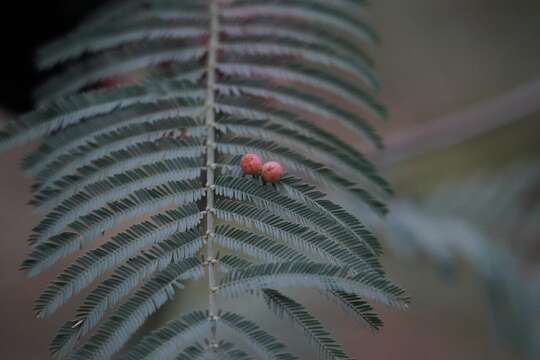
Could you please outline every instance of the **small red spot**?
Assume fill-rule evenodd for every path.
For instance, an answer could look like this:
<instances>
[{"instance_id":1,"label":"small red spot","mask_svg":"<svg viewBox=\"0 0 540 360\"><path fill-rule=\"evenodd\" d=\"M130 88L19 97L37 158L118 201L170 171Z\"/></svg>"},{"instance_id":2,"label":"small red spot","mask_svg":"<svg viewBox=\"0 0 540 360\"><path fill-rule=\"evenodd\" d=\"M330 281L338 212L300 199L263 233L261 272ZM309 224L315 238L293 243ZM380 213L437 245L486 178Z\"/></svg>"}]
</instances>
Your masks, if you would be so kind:
<instances>
[{"instance_id":1,"label":"small red spot","mask_svg":"<svg viewBox=\"0 0 540 360\"><path fill-rule=\"evenodd\" d=\"M96 82L93 87L96 88L106 88L123 85L127 85L137 82L138 78L137 74L133 73L126 74L116 75L101 79Z\"/></svg>"}]
</instances>

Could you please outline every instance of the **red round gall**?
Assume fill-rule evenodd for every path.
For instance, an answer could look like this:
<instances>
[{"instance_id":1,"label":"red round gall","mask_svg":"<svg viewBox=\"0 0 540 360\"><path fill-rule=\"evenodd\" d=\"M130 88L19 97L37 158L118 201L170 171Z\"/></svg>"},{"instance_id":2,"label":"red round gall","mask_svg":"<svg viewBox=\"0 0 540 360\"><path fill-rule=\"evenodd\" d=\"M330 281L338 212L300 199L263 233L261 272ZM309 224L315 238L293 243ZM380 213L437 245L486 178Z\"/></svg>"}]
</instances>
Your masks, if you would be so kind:
<instances>
[{"instance_id":1,"label":"red round gall","mask_svg":"<svg viewBox=\"0 0 540 360\"><path fill-rule=\"evenodd\" d=\"M281 164L275 161L270 161L266 163L265 163L262 168L262 177L265 182L274 183L278 182L282 177L284 172L283 168Z\"/></svg>"},{"instance_id":2,"label":"red round gall","mask_svg":"<svg viewBox=\"0 0 540 360\"><path fill-rule=\"evenodd\" d=\"M262 162L261 158L257 155L255 154L246 154L244 155L243 155L240 161L240 165L242 170L245 175L257 175L261 170L262 166Z\"/></svg>"}]
</instances>

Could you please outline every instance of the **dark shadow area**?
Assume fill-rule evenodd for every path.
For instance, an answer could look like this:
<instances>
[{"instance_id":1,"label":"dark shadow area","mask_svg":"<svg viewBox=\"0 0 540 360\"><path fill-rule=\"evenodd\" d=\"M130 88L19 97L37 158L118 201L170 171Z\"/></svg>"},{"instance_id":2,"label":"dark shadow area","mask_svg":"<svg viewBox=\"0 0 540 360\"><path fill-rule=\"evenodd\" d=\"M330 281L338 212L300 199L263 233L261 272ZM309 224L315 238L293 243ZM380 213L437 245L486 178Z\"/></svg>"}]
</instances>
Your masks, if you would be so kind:
<instances>
[{"instance_id":1,"label":"dark shadow area","mask_svg":"<svg viewBox=\"0 0 540 360\"><path fill-rule=\"evenodd\" d=\"M31 109L33 103L32 98L32 90L42 79L43 75L39 75L34 65L34 58L36 50L44 44L60 36L76 26L89 11L105 2L105 0L50 0L46 1L0 1L0 42L2 46L0 61L0 107L13 112L22 112Z\"/></svg>"}]
</instances>

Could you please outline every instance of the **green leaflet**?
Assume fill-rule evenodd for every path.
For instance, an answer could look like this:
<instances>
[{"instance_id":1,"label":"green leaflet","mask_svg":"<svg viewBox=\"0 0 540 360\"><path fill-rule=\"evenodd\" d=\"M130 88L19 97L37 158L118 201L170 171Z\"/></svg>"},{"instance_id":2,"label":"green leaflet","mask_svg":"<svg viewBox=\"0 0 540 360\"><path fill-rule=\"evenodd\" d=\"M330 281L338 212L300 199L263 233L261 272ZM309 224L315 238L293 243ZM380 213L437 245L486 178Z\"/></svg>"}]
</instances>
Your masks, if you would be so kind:
<instances>
[{"instance_id":1,"label":"green leaflet","mask_svg":"<svg viewBox=\"0 0 540 360\"><path fill-rule=\"evenodd\" d=\"M342 348L340 344L336 342L324 328L322 324L300 304L275 290L267 289L263 291L263 295L267 304L278 316L289 318L292 322L297 324L302 328L312 344L318 349L319 358L328 360L333 359L351 359Z\"/></svg>"},{"instance_id":2,"label":"green leaflet","mask_svg":"<svg viewBox=\"0 0 540 360\"><path fill-rule=\"evenodd\" d=\"M285 345L281 343L275 338L262 329L256 324L235 313L227 312L219 315L218 327L223 326L225 330L230 331L256 353L259 359L264 359L294 360L299 358L288 352Z\"/></svg>"},{"instance_id":3,"label":"green leaflet","mask_svg":"<svg viewBox=\"0 0 540 360\"><path fill-rule=\"evenodd\" d=\"M308 261L307 257L294 249L283 244L277 243L266 237L262 236L237 228L227 225L219 225L216 229L214 237L217 243L224 247L253 257L258 259L262 259L267 262L276 262L282 259L288 259L292 261Z\"/></svg>"},{"instance_id":4,"label":"green leaflet","mask_svg":"<svg viewBox=\"0 0 540 360\"><path fill-rule=\"evenodd\" d=\"M75 359L104 359L108 358L122 347L128 339L144 322L147 317L156 311L166 302L174 297L175 289L181 286L180 278L185 273L192 270L200 265L200 261L195 258L191 258L180 262L171 264L147 282L124 303L116 309L110 318L100 326L95 334L90 338L88 342L77 350L70 358Z\"/></svg>"},{"instance_id":5,"label":"green leaflet","mask_svg":"<svg viewBox=\"0 0 540 360\"><path fill-rule=\"evenodd\" d=\"M236 58L226 59L219 65L220 70L229 76L240 77L248 79L260 79L271 80L277 83L286 83L292 87L296 86L306 92L312 89L313 93L323 91L337 98L346 100L352 104L360 106L369 114L384 118L386 115L386 111L383 106L354 82L349 79L342 79L335 74L321 70L316 67L306 65L294 60L282 61L277 60L269 61L264 57L244 57L240 60Z\"/></svg>"},{"instance_id":6,"label":"green leaflet","mask_svg":"<svg viewBox=\"0 0 540 360\"><path fill-rule=\"evenodd\" d=\"M125 198L114 202L107 205L79 218L68 226L68 230L52 237L40 244L34 246L33 251L23 263L20 268L27 271L30 276L35 276L52 265L61 258L78 250L88 243L93 241L100 235L120 224L141 215L153 214L157 211L168 207L184 205L190 201L200 200L204 196L204 192L200 187L192 188L188 187L182 182L172 182L150 189L139 189Z\"/></svg>"},{"instance_id":7,"label":"green leaflet","mask_svg":"<svg viewBox=\"0 0 540 360\"><path fill-rule=\"evenodd\" d=\"M93 281L96 277L120 262L136 254L147 246L164 240L178 232L182 232L197 227L203 215L193 203L173 210L169 210L161 214L155 215L148 221L134 225L127 230L113 237L103 245L86 253L65 269L41 294L35 303L34 310L40 318L48 316L69 299L73 294L78 292Z\"/></svg>"},{"instance_id":8,"label":"green leaflet","mask_svg":"<svg viewBox=\"0 0 540 360\"><path fill-rule=\"evenodd\" d=\"M313 207L302 200L298 201L281 194L270 186L261 186L260 182L246 178L223 176L216 181L216 191L221 195L241 201L249 201L257 206L265 209L287 220L310 228L314 231L320 232L352 249L364 258L368 258L372 255L377 255L381 247L376 238L357 220L343 209L336 205L332 208L332 203L322 200L317 201Z\"/></svg>"},{"instance_id":9,"label":"green leaflet","mask_svg":"<svg viewBox=\"0 0 540 360\"><path fill-rule=\"evenodd\" d=\"M404 295L404 291L374 273L367 273L354 275L350 275L350 268L328 264L308 262L286 262L284 263L270 263L252 266L228 274L221 282L221 290L228 295L236 296L243 292L271 288L282 288L303 286L332 291L336 290L359 295L388 305L402 307L406 306L408 300Z\"/></svg>"},{"instance_id":10,"label":"green leaflet","mask_svg":"<svg viewBox=\"0 0 540 360\"><path fill-rule=\"evenodd\" d=\"M279 125L286 129L289 129L306 136L314 138L323 143L334 146L354 157L362 158L358 151L338 137L318 126L308 121L303 118L283 109L277 109L264 104L252 97L232 97L220 96L215 107L219 114L227 115L229 117L243 120L258 121L264 123L270 123Z\"/></svg>"},{"instance_id":11,"label":"green leaflet","mask_svg":"<svg viewBox=\"0 0 540 360\"><path fill-rule=\"evenodd\" d=\"M317 24L320 29L331 27L333 31L346 33L350 36L356 37L356 40L372 43L376 42L377 38L374 32L366 25L356 18L350 16L353 6L348 4L346 12L342 2L324 2L319 0L316 2L303 0L285 1L274 1L254 3L247 1L235 1L230 8L225 8L223 12L226 19L243 19L253 17L299 18L307 22Z\"/></svg>"},{"instance_id":12,"label":"green leaflet","mask_svg":"<svg viewBox=\"0 0 540 360\"><path fill-rule=\"evenodd\" d=\"M359 271L371 270L376 272L378 261L371 261L356 255L349 249L319 233L310 230L303 226L285 221L281 218L274 215L264 209L257 208L246 203L223 200L219 200L216 205L216 215L220 220L237 224L255 230L272 238L276 241L284 242L295 249L300 252L307 253L311 256L324 262L335 263L339 263L353 267Z\"/></svg>"},{"instance_id":13,"label":"green leaflet","mask_svg":"<svg viewBox=\"0 0 540 360\"><path fill-rule=\"evenodd\" d=\"M382 141L368 122L352 113L342 110L328 103L321 97L306 95L284 87L278 87L272 88L267 85L261 88L261 82L247 81L234 81L228 80L227 85L219 84L218 89L225 94L232 95L246 95L266 98L282 104L287 107L295 108L302 113L311 113L335 124L342 124L350 130L357 131L361 134L367 137L369 141L379 148L383 147Z\"/></svg>"},{"instance_id":14,"label":"green leaflet","mask_svg":"<svg viewBox=\"0 0 540 360\"><path fill-rule=\"evenodd\" d=\"M145 167L115 175L87 186L85 190L78 193L63 202L52 211L33 229L33 233L30 237L30 243L36 245L57 234L68 225L84 215L88 214L94 209L103 207L112 202L117 201L128 196L136 190L154 188L160 185L166 185L173 182L169 179L177 178L182 179L185 174L182 161L170 161L149 165ZM181 184L187 189L194 189L197 185L194 181Z\"/></svg>"},{"instance_id":15,"label":"green leaflet","mask_svg":"<svg viewBox=\"0 0 540 360\"><path fill-rule=\"evenodd\" d=\"M158 65L169 61L173 61L186 63L195 61L204 55L205 48L197 44L179 49L178 46L169 44L155 44L153 45L139 45L126 48L115 49L84 62L74 65L60 75L55 76L36 90L36 97L42 101L49 101L58 97L68 95L80 90L101 80L115 76L128 74L149 67Z\"/></svg>"},{"instance_id":16,"label":"green leaflet","mask_svg":"<svg viewBox=\"0 0 540 360\"><path fill-rule=\"evenodd\" d=\"M135 125L154 124L167 120L177 120L178 128L201 125L201 123L192 117L196 117L201 113L202 101L196 97L203 97L201 90L194 90L194 98L150 104L136 105L125 110L116 111L111 114L94 118L88 121L71 126L64 131L48 138L38 149L25 158L24 167L31 169L33 174L37 174L51 162L55 161L61 154L69 152L93 140Z\"/></svg>"},{"instance_id":17,"label":"green leaflet","mask_svg":"<svg viewBox=\"0 0 540 360\"><path fill-rule=\"evenodd\" d=\"M208 2L204 0L198 2L194 2L189 0L154 0L150 2L143 0L131 0L129 1L122 1L107 3L97 9L82 23L78 27L74 32L68 35L68 37L93 32L100 31L104 26L129 21L135 18L139 18L145 14L152 13L157 9L167 6L175 5L180 6L182 10L175 16L185 19L191 19L208 20ZM130 13L130 17L125 16L126 13Z\"/></svg>"},{"instance_id":18,"label":"green leaflet","mask_svg":"<svg viewBox=\"0 0 540 360\"><path fill-rule=\"evenodd\" d=\"M126 171L155 164L173 162L181 162L184 173L180 178L193 179L199 176L202 169L202 156L188 156L197 154L192 149L189 142L184 142L169 138L165 138L154 141L140 143L112 153L94 161L89 165L78 168L77 173L62 178L35 193L31 203L39 209L45 209L50 210L78 192L85 189L88 185L93 184L105 178L120 174ZM202 155L203 149L199 144L200 149L199 153Z\"/></svg>"},{"instance_id":19,"label":"green leaflet","mask_svg":"<svg viewBox=\"0 0 540 360\"><path fill-rule=\"evenodd\" d=\"M261 292L269 308L281 317L286 316L295 324L301 327L310 341L318 348L319 357L324 359L345 358L349 358L341 347L330 335L324 328L324 326L300 304L282 294L276 290L268 289L263 289ZM221 263L235 271L245 269L249 267L250 263L242 260L233 256L226 256L220 259ZM346 301L350 299L351 294L338 294L334 292L333 294L340 300ZM345 303L352 308L358 303L352 301ZM370 314L365 312L371 309L362 309L365 316Z\"/></svg>"},{"instance_id":20,"label":"green leaflet","mask_svg":"<svg viewBox=\"0 0 540 360\"><path fill-rule=\"evenodd\" d=\"M193 344L198 338L206 335L206 331L210 329L210 323L208 320L208 312L197 311L190 314L185 315L178 319L170 322L163 327L149 334L138 343L122 357L126 360L151 359L159 359L168 358L182 351L182 348Z\"/></svg>"},{"instance_id":21,"label":"green leaflet","mask_svg":"<svg viewBox=\"0 0 540 360\"><path fill-rule=\"evenodd\" d=\"M215 351L209 347L204 347L199 344L198 343L185 349L181 354L177 356L175 360L183 360L206 359L213 359L220 360L218 359L231 360L250 360L254 359L241 350L235 348L233 344L221 341L219 344L219 347L217 351Z\"/></svg>"},{"instance_id":22,"label":"green leaflet","mask_svg":"<svg viewBox=\"0 0 540 360\"><path fill-rule=\"evenodd\" d=\"M50 185L66 176L70 176L77 173L81 168L91 165L93 162L134 145L146 143L153 141L159 141L165 137L187 137L188 141L183 153L183 157L196 157L201 155L203 148L198 140L206 134L206 128L201 126L189 126L185 128L181 128L185 122L183 119L166 119L152 124L137 124L125 127L119 130L96 138L91 142L79 147L68 153L62 154L59 158L52 162L39 173L35 177L39 180L34 185L34 191L40 190Z\"/></svg>"},{"instance_id":23,"label":"green leaflet","mask_svg":"<svg viewBox=\"0 0 540 360\"><path fill-rule=\"evenodd\" d=\"M102 115L137 104L147 104L160 100L164 101L185 95L186 86L193 87L191 81L172 81L162 78L156 77L149 81L122 87L116 87L94 90L57 99L38 109L9 122L0 133L0 150L22 143L30 141L38 137L50 134L98 115ZM178 71L184 74L196 71L198 67L177 67Z\"/></svg>"},{"instance_id":24,"label":"green leaflet","mask_svg":"<svg viewBox=\"0 0 540 360\"><path fill-rule=\"evenodd\" d=\"M306 262L306 258L298 253L294 253L293 248L285 248L285 250L276 251L274 247L260 241L247 241L241 238L253 239L254 235L243 235L241 230L225 226L218 229L218 233L225 233L229 240L225 242L221 241L222 234L218 234L217 238L219 243L224 246L238 246L233 241L240 242L242 245L239 250L262 262L283 262L295 260ZM328 292L327 297L342 308L348 315L357 318L361 323L365 323L373 330L379 330L383 323L368 303L358 295L345 292L339 290ZM220 266L228 272L241 270L246 268L253 264L253 263L233 255L226 255L220 259ZM266 289L261 292L265 297L268 289ZM255 249L246 248L245 242L250 247ZM291 251L295 254L291 256ZM310 260L318 260L314 258Z\"/></svg>"},{"instance_id":25,"label":"green leaflet","mask_svg":"<svg viewBox=\"0 0 540 360\"><path fill-rule=\"evenodd\" d=\"M341 72L352 75L364 84L369 91L377 91L379 86L378 80L373 72L367 64L358 62L351 59L345 59L333 55L332 51L319 47L312 48L300 42L270 38L258 36L259 37L242 37L238 39L232 39L223 45L224 51L231 56L262 56L282 58L291 57L300 58L308 64L316 65L325 68L330 68L335 67Z\"/></svg>"},{"instance_id":26,"label":"green leaflet","mask_svg":"<svg viewBox=\"0 0 540 360\"><path fill-rule=\"evenodd\" d=\"M179 233L162 242L158 243L148 250L137 256L128 260L125 264L119 267L87 296L77 311L77 317L72 321L68 321L60 330L51 344L51 350L55 353L69 353L75 346L77 340L86 335L103 317L108 309L115 306L119 302L135 287L153 274L166 270L172 263L179 263L195 255L203 246L202 236L197 231L190 231L185 233ZM200 278L203 274L203 268L196 262L190 262L191 267L184 267L184 272L179 279L183 280Z\"/></svg>"},{"instance_id":27,"label":"green leaflet","mask_svg":"<svg viewBox=\"0 0 540 360\"><path fill-rule=\"evenodd\" d=\"M77 58L88 53L97 53L130 43L150 41L160 39L190 39L200 37L208 34L208 26L207 22L195 19L195 21L190 19L183 22L175 21L157 21L153 19L145 20L126 24L125 22L116 23L106 27L100 27L99 31L76 34L51 44L41 50L38 55L39 59L38 65L44 69L52 67L53 65Z\"/></svg>"}]
</instances>

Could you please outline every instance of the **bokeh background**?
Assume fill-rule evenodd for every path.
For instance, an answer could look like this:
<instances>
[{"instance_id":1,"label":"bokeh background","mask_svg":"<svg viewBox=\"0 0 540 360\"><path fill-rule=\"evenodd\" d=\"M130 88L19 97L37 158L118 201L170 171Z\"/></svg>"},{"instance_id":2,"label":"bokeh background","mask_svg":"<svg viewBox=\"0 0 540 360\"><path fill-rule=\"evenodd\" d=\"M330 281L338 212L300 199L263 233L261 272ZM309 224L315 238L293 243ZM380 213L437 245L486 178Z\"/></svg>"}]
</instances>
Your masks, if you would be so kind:
<instances>
[{"instance_id":1,"label":"bokeh background","mask_svg":"<svg viewBox=\"0 0 540 360\"><path fill-rule=\"evenodd\" d=\"M378 219L370 219L370 223L381 235L387 250L385 260L391 278L407 289L413 300L410 311L402 312L381 309L386 325L380 334L372 334L323 301L316 301L308 294L300 294L351 352L359 358L376 360L395 359L494 359L539 359L540 285L540 161L540 2L525 0L372 0L373 21L382 39L382 45L375 51L383 86L381 97L390 110L390 121L377 125L388 146L384 153L370 154L397 189L396 198L389 203L393 211L384 224ZM70 301L62 311L46 321L36 320L31 311L33 300L60 266L35 279L27 280L17 268L28 251L25 240L38 218L28 205L30 181L18 168L24 148L0 156L0 354L3 359L47 359L47 345L54 332L73 311L76 301ZM78 19L101 1L82 0L26 3L2 1L0 5L0 33L2 52L0 59L0 119L32 108L31 90L41 79L32 69L32 55L38 45L77 25ZM301 336L288 325L260 311L260 302L254 297L227 305L250 311L265 327L277 329L282 339L297 338L297 348L302 349ZM149 326L201 304L200 291L186 291L160 315L153 318Z\"/></svg>"}]
</instances>

